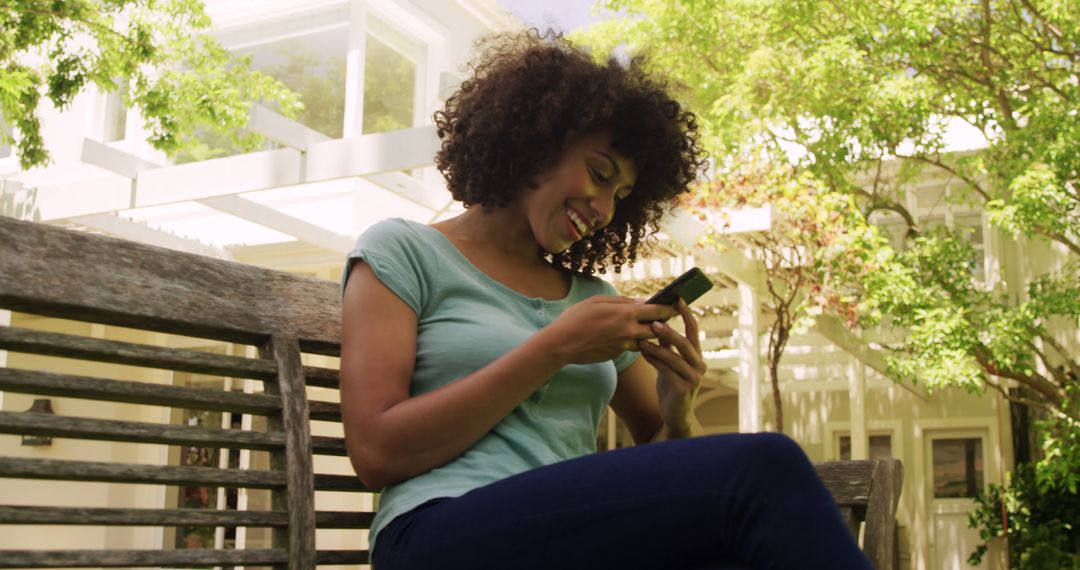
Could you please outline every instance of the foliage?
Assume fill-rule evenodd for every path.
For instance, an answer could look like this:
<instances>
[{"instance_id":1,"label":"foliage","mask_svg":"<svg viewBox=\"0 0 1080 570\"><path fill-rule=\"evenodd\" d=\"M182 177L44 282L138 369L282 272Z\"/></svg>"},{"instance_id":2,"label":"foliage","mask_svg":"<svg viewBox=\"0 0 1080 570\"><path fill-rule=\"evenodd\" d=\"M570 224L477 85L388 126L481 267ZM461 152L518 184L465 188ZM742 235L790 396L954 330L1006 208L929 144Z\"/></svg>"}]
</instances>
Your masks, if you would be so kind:
<instances>
[{"instance_id":1,"label":"foliage","mask_svg":"<svg viewBox=\"0 0 1080 570\"><path fill-rule=\"evenodd\" d=\"M249 69L249 60L232 54L206 33L211 24L200 0L0 0L0 115L19 132L14 142L23 169L46 165L50 159L41 132L38 110L43 95L57 108L63 110L91 83L106 93L125 85L124 102L140 110L152 146L171 155L200 144L194 135L198 127L225 137L239 148L250 149L260 144L260 136L245 130L252 102L262 102L291 117L302 107L294 95L278 81ZM12 142L9 134L0 130L0 143Z\"/></svg>"},{"instance_id":2,"label":"foliage","mask_svg":"<svg viewBox=\"0 0 1080 570\"><path fill-rule=\"evenodd\" d=\"M1053 332L1075 331L1080 310L1080 4L1075 0L691 0L601 0L600 5L626 16L601 23L575 39L593 46L600 58L618 50L649 56L646 65L667 75L699 117L720 171L763 162L792 164L800 177L807 172L827 190L850 195L866 220L897 219L905 228L895 251L882 247L873 271L861 273L852 288L860 324L900 330L904 337L884 349L893 377L934 387L952 386L978 393L991 389L1046 414L1041 460L1017 472L1009 489L997 489L1024 534L1011 537L1018 559L1034 568L1076 548L1054 542L1079 519L1075 507L1057 522L1040 514L1075 500L1080 451L1080 354ZM982 212L999 233L1033 246L1049 243L1057 261L1035 266L1016 253L1001 262L1021 264L985 278L975 274L969 236L956 228L931 228L906 207L912 181L944 175L954 190L946 207ZM975 522L993 536L995 518L987 506ZM807 266L814 282L825 282L831 265ZM950 142L962 128L970 134L965 151L955 150ZM761 185L762 201L775 191ZM1014 278L1034 271L1025 284Z\"/></svg>"},{"instance_id":3,"label":"foliage","mask_svg":"<svg viewBox=\"0 0 1080 570\"><path fill-rule=\"evenodd\" d=\"M1080 495L1077 491L1077 480L1080 476L1080 427L1058 419L1049 419L1038 424L1047 456L1036 464L1020 464L1011 474L1007 487L991 484L986 492L977 497L978 508L969 515L969 526L980 529L980 536L985 541L1007 535L1011 552L1010 567L1037 570L1080 569ZM987 544L981 544L968 560L976 566L988 551Z\"/></svg>"},{"instance_id":4,"label":"foliage","mask_svg":"<svg viewBox=\"0 0 1080 570\"><path fill-rule=\"evenodd\" d=\"M779 364L790 336L807 327L814 316L825 313L840 315L854 325L861 311L859 295L862 281L890 260L891 250L883 249L886 242L875 227L867 223L849 194L829 190L809 172L801 172L783 163L750 163L716 171L710 184L699 186L684 203L706 223L709 231L704 238L705 245L720 250L738 247L757 260L766 276L767 295L764 303L773 318L769 330L768 365L778 432L784 432L784 425L779 386ZM726 213L736 209L770 206L773 223L772 231L727 235L730 223Z\"/></svg>"},{"instance_id":5,"label":"foliage","mask_svg":"<svg viewBox=\"0 0 1080 570\"><path fill-rule=\"evenodd\" d=\"M413 107L412 102L415 80L415 64L383 43L369 37L365 47L365 77L363 132L374 133L407 128L413 124Z\"/></svg>"},{"instance_id":6,"label":"foliage","mask_svg":"<svg viewBox=\"0 0 1080 570\"><path fill-rule=\"evenodd\" d=\"M275 57L284 61L260 70L295 92L303 107L295 116L296 121L330 138L341 138L343 134L346 91L346 61L344 57L324 57L305 46L303 42L296 40L287 40L276 45L273 50ZM412 124L412 99L415 65L383 44L369 39L366 48L363 132L367 134L406 128ZM180 163L232 155L244 151L223 135L200 130L197 135L199 144L179 155L176 162Z\"/></svg>"},{"instance_id":7,"label":"foliage","mask_svg":"<svg viewBox=\"0 0 1080 570\"><path fill-rule=\"evenodd\" d=\"M1007 234L1047 241L1075 257L1080 251L1080 6L1065 0L920 0L900 3L884 0L698 0L674 3L656 0L605 0L601 5L629 16L603 22L576 39L591 44L599 57L618 49L649 55L648 65L669 77L699 116L721 171L734 165L768 161L792 164L799 173L810 173L830 191L850 194L867 220L889 214L907 223L901 255L861 284L861 317L864 325L886 324L906 329L907 339L891 348L892 371L898 376L936 386L958 386L975 391L998 387L1003 377L1034 389L1033 403L1079 419L1076 410L1066 412L1065 389L1075 382L1066 372L1080 365L1074 349L1058 345L1045 326L1056 317L1075 317L1080 287L1075 261L1063 268L1035 276L1024 299L995 277L992 291L970 269L972 253L961 232L924 228L906 206L905 194L914 176L939 173L952 178L960 189L951 206L987 211L991 222ZM980 151L950 152L948 131L960 125L977 134Z\"/></svg>"}]
</instances>

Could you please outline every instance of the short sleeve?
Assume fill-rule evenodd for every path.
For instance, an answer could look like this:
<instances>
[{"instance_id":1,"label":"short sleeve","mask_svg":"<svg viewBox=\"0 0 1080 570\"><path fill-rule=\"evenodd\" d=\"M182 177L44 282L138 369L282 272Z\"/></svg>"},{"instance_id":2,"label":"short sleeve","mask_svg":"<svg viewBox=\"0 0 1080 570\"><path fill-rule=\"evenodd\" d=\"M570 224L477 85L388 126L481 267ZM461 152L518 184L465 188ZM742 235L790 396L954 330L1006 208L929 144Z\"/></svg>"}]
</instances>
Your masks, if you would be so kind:
<instances>
[{"instance_id":1,"label":"short sleeve","mask_svg":"<svg viewBox=\"0 0 1080 570\"><path fill-rule=\"evenodd\" d=\"M352 268L358 260L362 260L370 266L378 279L397 296L403 300L418 315L422 314L430 289L430 281L433 270L431 249L404 220L391 219L379 222L368 229L359 237L355 246L347 257L341 280L342 294Z\"/></svg>"},{"instance_id":2,"label":"short sleeve","mask_svg":"<svg viewBox=\"0 0 1080 570\"><path fill-rule=\"evenodd\" d=\"M638 351L626 351L612 360L616 367L616 371L620 373L631 365L640 354ZM613 296L617 296L621 295L615 287L610 283L606 281L602 281L605 295Z\"/></svg>"}]
</instances>

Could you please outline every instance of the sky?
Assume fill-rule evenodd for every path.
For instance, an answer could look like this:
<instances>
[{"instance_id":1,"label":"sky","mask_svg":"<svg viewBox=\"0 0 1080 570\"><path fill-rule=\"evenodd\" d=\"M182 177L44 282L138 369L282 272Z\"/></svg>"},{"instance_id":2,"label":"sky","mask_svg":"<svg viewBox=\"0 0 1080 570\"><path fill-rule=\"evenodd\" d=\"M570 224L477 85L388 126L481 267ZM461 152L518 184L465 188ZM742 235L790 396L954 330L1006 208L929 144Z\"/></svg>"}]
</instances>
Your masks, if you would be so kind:
<instances>
[{"instance_id":1,"label":"sky","mask_svg":"<svg viewBox=\"0 0 1080 570\"><path fill-rule=\"evenodd\" d=\"M552 27L560 31L568 33L599 19L590 15L590 10L597 0L500 0L501 4L520 18L528 25L540 28Z\"/></svg>"}]
</instances>

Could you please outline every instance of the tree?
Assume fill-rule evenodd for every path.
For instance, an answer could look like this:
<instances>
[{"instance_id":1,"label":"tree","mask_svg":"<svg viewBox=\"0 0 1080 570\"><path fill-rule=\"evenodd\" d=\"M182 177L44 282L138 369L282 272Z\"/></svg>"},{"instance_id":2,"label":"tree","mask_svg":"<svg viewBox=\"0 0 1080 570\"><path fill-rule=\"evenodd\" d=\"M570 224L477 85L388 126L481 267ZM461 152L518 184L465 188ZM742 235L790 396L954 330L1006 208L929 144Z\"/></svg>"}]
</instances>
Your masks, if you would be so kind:
<instances>
[{"instance_id":1,"label":"tree","mask_svg":"<svg viewBox=\"0 0 1080 570\"><path fill-rule=\"evenodd\" d=\"M1080 473L1080 386L1080 350L1053 332L1075 331L1080 314L1080 77L1080 4L1072 0L721 0L605 0L601 5L626 17L601 23L578 37L603 56L619 49L650 57L646 65L669 77L698 116L721 169L762 160L793 165L798 172L810 173L830 191L850 194L867 220L889 216L905 224L902 247L858 285L862 326L885 326L904 331L904 339L884 348L893 377L932 386L955 386L979 393L989 390L1046 414L1040 428L1044 456L1058 459L1034 464L1043 488L1076 494L1075 473ZM1027 284L1000 281L990 289L971 274L971 247L962 231L922 227L904 204L905 184L921 174L936 172L952 176L960 190L951 200L987 212L992 225L1004 235L1050 246L1061 262L1037 269ZM951 152L948 146L950 130L964 125L980 139L977 151Z\"/></svg>"},{"instance_id":2,"label":"tree","mask_svg":"<svg viewBox=\"0 0 1080 570\"><path fill-rule=\"evenodd\" d=\"M696 214L709 227L701 245L720 250L738 247L757 261L766 278L767 293L764 303L771 317L767 356L777 431L784 433L784 420L779 378L779 365L791 336L808 327L815 316L825 313L842 316L846 322L855 325L860 313L861 282L890 260L890 251L882 249L887 242L873 225L867 224L850 195L829 190L810 173L797 171L786 163L748 163L717 169L710 183L698 186L683 204ZM744 234L733 239L723 234L729 224L726 213L734 209L766 206L772 207L774 222L770 231Z\"/></svg>"},{"instance_id":3,"label":"tree","mask_svg":"<svg viewBox=\"0 0 1080 570\"><path fill-rule=\"evenodd\" d=\"M1044 323L1058 316L1073 322L1080 314L1080 281L1075 256L1080 253L1080 89L1080 11L1064 1L991 0L849 1L702 0L693 2L610 0L603 5L627 13L630 17L601 23L584 38L602 55L630 38L630 51L649 54L650 64L684 87L681 95L700 115L712 150L730 164L758 158L787 162L823 181L828 189L853 195L866 217L883 210L896 213L908 223L907 238L915 249L895 271L906 270L908 290L875 294L873 281L869 291L894 318L908 316L902 325L912 334L943 335L958 341L919 368L907 358L916 347L909 343L892 355L897 373L934 384L992 389L994 378L1009 378L1033 390L1031 403L1077 421L1077 413L1065 407L1065 393L1079 367L1076 354L1046 333ZM984 292L958 272L963 240L949 233L926 234L903 204L903 184L925 168L945 171L963 182L965 192L959 199L989 211L994 225L1009 234L1056 242L1075 260L1034 280L1023 303L1011 302L997 291ZM958 121L974 126L986 147L975 153L947 153L946 129ZM921 305L902 302L932 292L958 293L934 298ZM897 176L881 176L883 162L900 162ZM919 359L939 345L928 344L917 349ZM930 367L959 373L933 375ZM1036 358L1048 372L1037 372Z\"/></svg>"},{"instance_id":4,"label":"tree","mask_svg":"<svg viewBox=\"0 0 1080 570\"><path fill-rule=\"evenodd\" d=\"M249 69L249 60L232 54L206 33L212 23L199 0L0 0L0 112L5 122L17 129L19 135L13 142L5 130L0 129L0 143L14 143L22 169L48 164L50 159L40 132L38 109L43 94L61 111L90 83L109 93L125 85L125 104L138 108L153 146L170 154L197 147L196 127L220 134L242 149L256 148L261 137L245 130L252 102L262 102L291 117L302 108L294 95L278 81Z\"/></svg>"}]
</instances>

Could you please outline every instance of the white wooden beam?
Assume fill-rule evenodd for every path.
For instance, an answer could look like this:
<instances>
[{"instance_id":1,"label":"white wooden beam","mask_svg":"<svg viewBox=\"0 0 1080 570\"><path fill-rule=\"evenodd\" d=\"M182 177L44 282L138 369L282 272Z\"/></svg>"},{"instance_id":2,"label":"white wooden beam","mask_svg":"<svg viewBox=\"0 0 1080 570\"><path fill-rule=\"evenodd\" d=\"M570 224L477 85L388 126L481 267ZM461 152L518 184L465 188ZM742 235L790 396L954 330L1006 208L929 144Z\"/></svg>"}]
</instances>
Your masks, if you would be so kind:
<instances>
[{"instance_id":1,"label":"white wooden beam","mask_svg":"<svg viewBox=\"0 0 1080 570\"><path fill-rule=\"evenodd\" d=\"M434 157L441 146L434 125L432 125L368 135L347 139L333 140L311 145L308 152L305 173L307 182L399 171L430 166L434 163Z\"/></svg>"},{"instance_id":2,"label":"white wooden beam","mask_svg":"<svg viewBox=\"0 0 1080 570\"><path fill-rule=\"evenodd\" d=\"M353 138L362 135L363 117L364 113L363 104L365 84L365 58L367 31L367 9L365 0L349 0L349 35L346 62L345 104L343 118L343 138Z\"/></svg>"},{"instance_id":3,"label":"white wooden beam","mask_svg":"<svg viewBox=\"0 0 1080 570\"><path fill-rule=\"evenodd\" d=\"M849 365L849 391L850 429L850 460L861 460L869 458L865 397L867 389L865 367L864 363L852 356Z\"/></svg>"},{"instance_id":4,"label":"white wooden beam","mask_svg":"<svg viewBox=\"0 0 1080 570\"><path fill-rule=\"evenodd\" d=\"M375 184L380 187L434 211L439 211L447 206L448 202L454 202L447 190L433 186L402 172L388 172L363 176L363 178Z\"/></svg>"},{"instance_id":5,"label":"white wooden beam","mask_svg":"<svg viewBox=\"0 0 1080 570\"><path fill-rule=\"evenodd\" d=\"M388 173L431 165L439 144L434 125L362 136L352 139L335 139L310 144L306 155L292 148L257 152L172 166L134 171L136 190L134 200L130 200L128 187L123 190L124 197L109 195L107 199L97 199L65 204L56 208L42 208L42 218L46 221L117 212L124 209L161 205L333 179ZM117 160L114 154L93 159L111 169L130 173L136 163ZM427 192L410 187L408 199L426 199ZM437 210L445 204L434 202L428 205ZM69 193L69 186L57 189ZM52 192L53 188L43 188L42 192Z\"/></svg>"},{"instance_id":6,"label":"white wooden beam","mask_svg":"<svg viewBox=\"0 0 1080 570\"><path fill-rule=\"evenodd\" d=\"M155 246L222 259L232 260L233 256L227 251L195 240L182 237L152 228L144 224L125 219L112 214L97 214L72 218L69 221L125 239Z\"/></svg>"},{"instance_id":7,"label":"white wooden beam","mask_svg":"<svg viewBox=\"0 0 1080 570\"><path fill-rule=\"evenodd\" d=\"M813 330L828 339L841 348L852 354L855 358L886 377L890 377L884 357L880 351L872 348L854 335L848 327L838 318L830 316L819 316L815 321ZM903 388L925 401L929 400L929 395L924 387L906 382L896 382Z\"/></svg>"},{"instance_id":8,"label":"white wooden beam","mask_svg":"<svg viewBox=\"0 0 1080 570\"><path fill-rule=\"evenodd\" d=\"M278 113L258 103L251 106L248 129L282 145L305 152L312 143L331 140L330 137L303 124Z\"/></svg>"},{"instance_id":9,"label":"white wooden beam","mask_svg":"<svg viewBox=\"0 0 1080 570\"><path fill-rule=\"evenodd\" d=\"M739 325L737 343L739 354L739 431L743 433L754 433L762 430L761 380L762 376L759 325L760 303L757 292L754 288L740 283Z\"/></svg>"},{"instance_id":10,"label":"white wooden beam","mask_svg":"<svg viewBox=\"0 0 1080 570\"><path fill-rule=\"evenodd\" d=\"M140 207L159 205L293 185L301 183L301 153L293 149L280 149L268 151L255 152L216 159L206 160L139 172L136 179L137 187L135 206Z\"/></svg>"},{"instance_id":11,"label":"white wooden beam","mask_svg":"<svg viewBox=\"0 0 1080 570\"><path fill-rule=\"evenodd\" d=\"M760 293L767 291L763 275L758 266L757 262L739 253L731 251L721 253L706 250L698 245L699 240L708 230L707 226L686 210L678 209L669 216L661 229L674 240L683 245L696 257L704 259L707 263L716 266L719 271L740 282L750 286Z\"/></svg>"},{"instance_id":12,"label":"white wooden beam","mask_svg":"<svg viewBox=\"0 0 1080 570\"><path fill-rule=\"evenodd\" d=\"M140 171L156 169L161 167L160 165L94 140L89 138L84 138L81 155L81 161L115 173L130 179L134 179Z\"/></svg>"},{"instance_id":13,"label":"white wooden beam","mask_svg":"<svg viewBox=\"0 0 1080 570\"><path fill-rule=\"evenodd\" d=\"M228 195L201 199L199 202L216 210L233 215L285 234L293 236L301 240L335 252L344 254L350 252L355 241L347 236L340 235L265 205L234 195Z\"/></svg>"}]
</instances>

